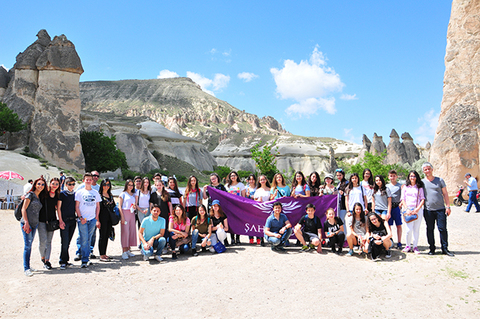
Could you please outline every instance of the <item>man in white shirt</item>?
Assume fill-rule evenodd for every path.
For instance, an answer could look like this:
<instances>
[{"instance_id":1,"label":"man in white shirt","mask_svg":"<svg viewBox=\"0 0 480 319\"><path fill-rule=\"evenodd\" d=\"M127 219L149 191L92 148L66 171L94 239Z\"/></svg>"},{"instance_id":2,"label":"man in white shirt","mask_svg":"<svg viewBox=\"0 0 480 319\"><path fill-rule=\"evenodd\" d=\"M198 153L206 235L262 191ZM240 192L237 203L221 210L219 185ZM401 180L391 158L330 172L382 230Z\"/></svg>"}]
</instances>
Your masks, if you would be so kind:
<instances>
[{"instance_id":1,"label":"man in white shirt","mask_svg":"<svg viewBox=\"0 0 480 319\"><path fill-rule=\"evenodd\" d=\"M470 211L472 204L475 205L476 211L476 213L480 213L480 207L477 198L478 188L476 178L472 177L470 173L466 173L468 174L465 174L465 178L464 182L467 186L467 190L469 191L469 195L468 204L466 209L465 212L470 212Z\"/></svg>"}]
</instances>

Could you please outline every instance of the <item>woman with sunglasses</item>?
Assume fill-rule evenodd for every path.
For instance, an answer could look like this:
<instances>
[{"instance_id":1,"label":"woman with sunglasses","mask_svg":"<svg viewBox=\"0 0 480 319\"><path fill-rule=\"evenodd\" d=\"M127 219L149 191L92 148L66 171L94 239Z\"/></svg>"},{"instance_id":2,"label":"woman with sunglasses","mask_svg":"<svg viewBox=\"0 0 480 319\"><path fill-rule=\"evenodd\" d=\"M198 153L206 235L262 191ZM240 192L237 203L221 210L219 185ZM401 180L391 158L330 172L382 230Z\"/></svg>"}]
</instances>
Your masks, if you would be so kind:
<instances>
[{"instance_id":1,"label":"woman with sunglasses","mask_svg":"<svg viewBox=\"0 0 480 319\"><path fill-rule=\"evenodd\" d=\"M34 269L30 268L30 258L32 245L39 222L39 214L42 207L43 206L39 198L45 194L45 189L46 181L42 177L35 180L31 189L25 197L22 208L22 216L20 223L24 240L23 263L25 275L29 277L34 275L33 274Z\"/></svg>"},{"instance_id":2,"label":"woman with sunglasses","mask_svg":"<svg viewBox=\"0 0 480 319\"><path fill-rule=\"evenodd\" d=\"M119 209L121 217L121 240L123 252L122 255L122 259L127 259L130 257L136 256L130 251L130 247L134 247L137 246L137 240L135 222L135 216L136 204L138 200L137 193L134 188L134 183L131 179L127 179L125 184L124 191L120 194L119 199Z\"/></svg>"},{"instance_id":3,"label":"woman with sunglasses","mask_svg":"<svg viewBox=\"0 0 480 319\"><path fill-rule=\"evenodd\" d=\"M53 268L49 260L51 253L51 244L54 233L54 231L49 231L47 227L47 223L58 219L60 214L57 212L60 190L60 179L55 177L50 180L45 196L40 198L43 206L40 211L38 228L39 236L39 247L41 259L45 269L49 270ZM60 225L64 228L64 224Z\"/></svg>"},{"instance_id":4,"label":"woman with sunglasses","mask_svg":"<svg viewBox=\"0 0 480 319\"><path fill-rule=\"evenodd\" d=\"M100 192L101 199L99 216L100 228L99 249L100 261L104 262L108 262L112 259L106 255L107 246L109 237L112 230L112 226L111 215L116 205L111 191L111 183L109 179L103 179L100 185L101 194Z\"/></svg>"}]
</instances>

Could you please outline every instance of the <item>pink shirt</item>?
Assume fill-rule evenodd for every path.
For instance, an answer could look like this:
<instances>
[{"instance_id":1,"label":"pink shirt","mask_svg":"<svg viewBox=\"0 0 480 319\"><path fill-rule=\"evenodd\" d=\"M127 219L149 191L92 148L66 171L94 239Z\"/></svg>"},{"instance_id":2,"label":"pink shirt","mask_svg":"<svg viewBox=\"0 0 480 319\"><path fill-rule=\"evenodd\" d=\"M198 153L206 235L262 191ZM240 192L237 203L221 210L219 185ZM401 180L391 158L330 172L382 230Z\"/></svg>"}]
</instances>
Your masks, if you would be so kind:
<instances>
[{"instance_id":1,"label":"pink shirt","mask_svg":"<svg viewBox=\"0 0 480 319\"><path fill-rule=\"evenodd\" d=\"M189 226L190 226L190 220L187 216L186 220L186 224L179 224L174 221L173 216L172 214L169 219L170 220L168 221L173 223L173 227L175 230L184 231L185 231L186 227Z\"/></svg>"},{"instance_id":2,"label":"pink shirt","mask_svg":"<svg viewBox=\"0 0 480 319\"><path fill-rule=\"evenodd\" d=\"M406 204L408 208L413 208L418 207L419 203L423 200L425 199L424 194L423 188L419 189L418 189L416 185L412 186L407 186L403 187L401 194L401 198Z\"/></svg>"}]
</instances>

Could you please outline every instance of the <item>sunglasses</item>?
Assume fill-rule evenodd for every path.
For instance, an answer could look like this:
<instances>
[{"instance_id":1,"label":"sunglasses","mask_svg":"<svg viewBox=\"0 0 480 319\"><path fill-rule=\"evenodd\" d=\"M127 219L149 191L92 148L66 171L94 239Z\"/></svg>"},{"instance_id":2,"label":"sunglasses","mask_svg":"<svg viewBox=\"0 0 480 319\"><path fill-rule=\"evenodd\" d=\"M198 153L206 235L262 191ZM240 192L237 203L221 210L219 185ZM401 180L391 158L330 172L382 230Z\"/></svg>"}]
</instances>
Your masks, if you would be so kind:
<instances>
[{"instance_id":1,"label":"sunglasses","mask_svg":"<svg viewBox=\"0 0 480 319\"><path fill-rule=\"evenodd\" d=\"M103 187L110 187L112 185L110 184L107 184L103 185Z\"/></svg>"},{"instance_id":2,"label":"sunglasses","mask_svg":"<svg viewBox=\"0 0 480 319\"><path fill-rule=\"evenodd\" d=\"M342 172L343 174L343 169L336 169L336 172Z\"/></svg>"},{"instance_id":3,"label":"sunglasses","mask_svg":"<svg viewBox=\"0 0 480 319\"><path fill-rule=\"evenodd\" d=\"M75 186L75 183L67 183L67 186Z\"/></svg>"},{"instance_id":4,"label":"sunglasses","mask_svg":"<svg viewBox=\"0 0 480 319\"><path fill-rule=\"evenodd\" d=\"M92 177L97 177L98 179L99 175L92 175Z\"/></svg>"}]
</instances>

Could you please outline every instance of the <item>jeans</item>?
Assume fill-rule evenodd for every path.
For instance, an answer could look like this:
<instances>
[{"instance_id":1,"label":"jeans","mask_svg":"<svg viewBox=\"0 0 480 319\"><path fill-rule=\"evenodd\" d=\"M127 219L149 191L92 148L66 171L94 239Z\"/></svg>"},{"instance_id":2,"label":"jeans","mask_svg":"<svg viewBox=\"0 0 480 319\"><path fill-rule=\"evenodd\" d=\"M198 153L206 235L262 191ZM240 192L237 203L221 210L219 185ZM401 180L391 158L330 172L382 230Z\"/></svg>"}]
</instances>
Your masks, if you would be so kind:
<instances>
[{"instance_id":1,"label":"jeans","mask_svg":"<svg viewBox=\"0 0 480 319\"><path fill-rule=\"evenodd\" d=\"M61 243L61 250L59 263L62 264L67 264L69 261L69 246L74 234L76 227L76 222L74 219L72 220L65 221L65 229L60 229Z\"/></svg>"},{"instance_id":2,"label":"jeans","mask_svg":"<svg viewBox=\"0 0 480 319\"><path fill-rule=\"evenodd\" d=\"M429 245L430 251L434 252L436 247L435 246L435 239L434 234L435 222L437 222L437 226L440 233L441 247L442 251L448 250L448 242L447 221L447 217L445 209L437 210L424 210L424 216L427 228L427 240Z\"/></svg>"},{"instance_id":3,"label":"jeans","mask_svg":"<svg viewBox=\"0 0 480 319\"><path fill-rule=\"evenodd\" d=\"M177 243L176 244L177 240L172 237L176 234L174 232L170 232L169 243L170 246L172 250L175 250ZM180 252L183 253L187 252L190 248L189 243L181 245L179 247Z\"/></svg>"},{"instance_id":4,"label":"jeans","mask_svg":"<svg viewBox=\"0 0 480 319\"><path fill-rule=\"evenodd\" d=\"M86 224L82 224L79 220L77 223L78 223L78 229L80 240L81 245L81 249L80 250L82 259L82 263L87 263L89 260L90 255L91 251L91 247L90 245L93 235L95 232L96 223L96 219L94 218L84 223Z\"/></svg>"},{"instance_id":5,"label":"jeans","mask_svg":"<svg viewBox=\"0 0 480 319\"><path fill-rule=\"evenodd\" d=\"M96 231L94 230L90 245L90 253L93 253L95 243L96 239ZM82 255L81 252L81 244L80 233L77 238L77 239L76 243L77 247L76 255Z\"/></svg>"},{"instance_id":6,"label":"jeans","mask_svg":"<svg viewBox=\"0 0 480 319\"><path fill-rule=\"evenodd\" d=\"M163 248L166 246L166 240L164 237L160 237L158 240L154 240L153 247L150 247L149 250L145 250L142 242L141 247L141 253L146 256L149 257L153 255L154 253L154 249L156 250L155 255L160 256L162 253Z\"/></svg>"},{"instance_id":7,"label":"jeans","mask_svg":"<svg viewBox=\"0 0 480 319\"><path fill-rule=\"evenodd\" d=\"M480 212L480 206L477 199L477 190L473 190L475 191L470 191L469 194L468 204L466 210L468 212L470 211L472 204L475 205L476 211L476 212Z\"/></svg>"},{"instance_id":8,"label":"jeans","mask_svg":"<svg viewBox=\"0 0 480 319\"><path fill-rule=\"evenodd\" d=\"M288 228L280 238L265 235L265 240L273 246L277 246L281 245L285 243L285 241L289 239L292 233L292 228Z\"/></svg>"},{"instance_id":9,"label":"jeans","mask_svg":"<svg viewBox=\"0 0 480 319\"><path fill-rule=\"evenodd\" d=\"M24 240L24 244L23 261L24 271L30 269L30 259L32 246L37 228L38 227L32 228L34 227L31 227L31 231L28 235L23 229L24 224L20 223Z\"/></svg>"},{"instance_id":10,"label":"jeans","mask_svg":"<svg viewBox=\"0 0 480 319\"><path fill-rule=\"evenodd\" d=\"M212 246L214 246L217 242L221 242L223 245L227 235L224 229L222 228L216 228L218 229L214 232L212 234L211 238L210 238Z\"/></svg>"},{"instance_id":11,"label":"jeans","mask_svg":"<svg viewBox=\"0 0 480 319\"><path fill-rule=\"evenodd\" d=\"M38 226L39 242L39 249L41 258L47 261L50 260L51 248L51 244L54 232L52 231L47 231L47 227L45 222L39 222Z\"/></svg>"},{"instance_id":12,"label":"jeans","mask_svg":"<svg viewBox=\"0 0 480 319\"><path fill-rule=\"evenodd\" d=\"M195 229L192 233L192 249L196 249L196 246L199 238L201 243L206 237L204 238L199 236L199 234L198 229Z\"/></svg>"}]
</instances>

